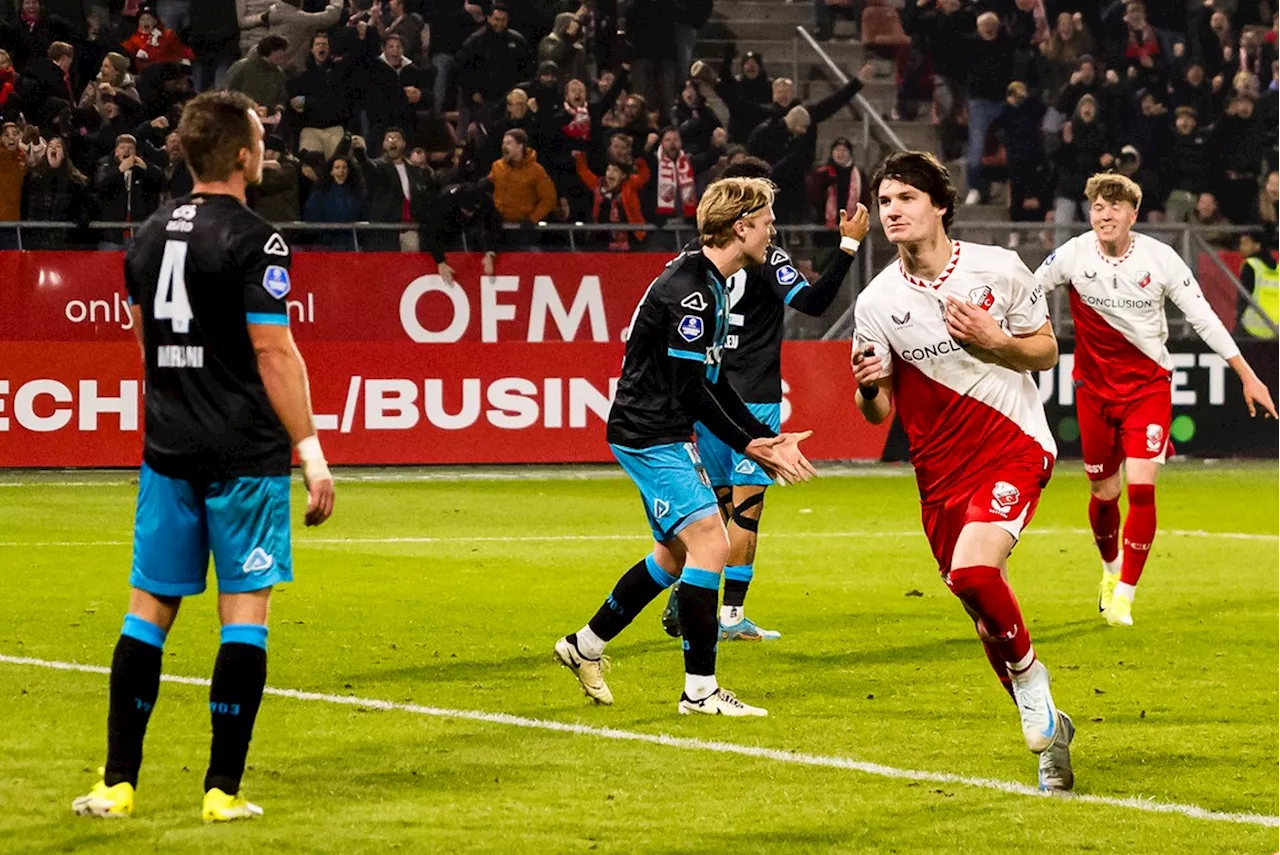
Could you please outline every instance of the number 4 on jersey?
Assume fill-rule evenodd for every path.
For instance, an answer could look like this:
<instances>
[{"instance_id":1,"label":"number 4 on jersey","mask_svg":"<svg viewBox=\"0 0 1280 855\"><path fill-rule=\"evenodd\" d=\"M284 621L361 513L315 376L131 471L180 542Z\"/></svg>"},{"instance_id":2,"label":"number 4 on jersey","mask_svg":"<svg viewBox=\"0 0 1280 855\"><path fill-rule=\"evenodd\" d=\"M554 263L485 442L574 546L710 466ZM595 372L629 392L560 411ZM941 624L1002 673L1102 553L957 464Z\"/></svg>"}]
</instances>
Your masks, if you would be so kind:
<instances>
[{"instance_id":1,"label":"number 4 on jersey","mask_svg":"<svg viewBox=\"0 0 1280 855\"><path fill-rule=\"evenodd\" d=\"M190 323L193 313L189 302L185 279L185 263L188 246L185 242L172 240L166 242L159 278L157 293L154 308L154 318L158 320L171 320L173 333L188 333Z\"/></svg>"}]
</instances>

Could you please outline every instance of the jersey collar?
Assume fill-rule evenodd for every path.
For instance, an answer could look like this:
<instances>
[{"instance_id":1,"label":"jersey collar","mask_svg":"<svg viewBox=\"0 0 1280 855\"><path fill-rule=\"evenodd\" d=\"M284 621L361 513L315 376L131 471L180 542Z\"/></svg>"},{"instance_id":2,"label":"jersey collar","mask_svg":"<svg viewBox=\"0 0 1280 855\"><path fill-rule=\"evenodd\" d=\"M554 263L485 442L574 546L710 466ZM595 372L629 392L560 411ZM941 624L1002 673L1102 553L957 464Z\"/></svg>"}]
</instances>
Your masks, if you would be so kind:
<instances>
[{"instance_id":1,"label":"jersey collar","mask_svg":"<svg viewBox=\"0 0 1280 855\"><path fill-rule=\"evenodd\" d=\"M950 259L937 279L932 281L927 281L908 273L899 256L898 265L901 275L910 284L923 288L937 289L947 280L956 267L960 258L961 244L957 239L953 242L953 249Z\"/></svg>"},{"instance_id":2,"label":"jersey collar","mask_svg":"<svg viewBox=\"0 0 1280 855\"><path fill-rule=\"evenodd\" d=\"M1104 253L1095 233L1094 237L1095 251L1102 260L1114 267L1118 267L1131 256L1135 249L1137 242L1137 236L1131 233L1128 247L1120 257L1116 258L1111 257Z\"/></svg>"}]
</instances>

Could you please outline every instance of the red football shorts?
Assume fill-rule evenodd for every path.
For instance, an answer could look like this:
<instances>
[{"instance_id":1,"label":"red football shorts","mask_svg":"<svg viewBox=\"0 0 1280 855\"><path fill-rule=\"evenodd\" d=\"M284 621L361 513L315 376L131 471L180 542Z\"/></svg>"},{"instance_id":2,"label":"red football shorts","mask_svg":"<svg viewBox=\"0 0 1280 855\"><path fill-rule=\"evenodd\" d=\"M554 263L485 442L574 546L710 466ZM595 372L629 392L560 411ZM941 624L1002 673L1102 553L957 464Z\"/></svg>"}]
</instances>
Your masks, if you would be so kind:
<instances>
[{"instance_id":1,"label":"red football shorts","mask_svg":"<svg viewBox=\"0 0 1280 855\"><path fill-rule=\"evenodd\" d=\"M925 533L942 574L950 572L955 547L963 527L972 522L993 523L1008 531L1016 540L1033 518L1042 490L1049 483L1055 460L1041 449L1032 453L1002 461L986 470L976 481L976 488L966 497L940 502L922 501L922 517Z\"/></svg>"},{"instance_id":2,"label":"red football shorts","mask_svg":"<svg viewBox=\"0 0 1280 855\"><path fill-rule=\"evenodd\" d=\"M1120 401L1109 401L1082 387L1076 389L1077 410L1085 472L1091 481L1099 481L1113 476L1126 458L1143 459L1163 463L1172 449L1169 437L1171 418L1171 389L1166 386L1156 386L1149 391L1131 399Z\"/></svg>"}]
</instances>

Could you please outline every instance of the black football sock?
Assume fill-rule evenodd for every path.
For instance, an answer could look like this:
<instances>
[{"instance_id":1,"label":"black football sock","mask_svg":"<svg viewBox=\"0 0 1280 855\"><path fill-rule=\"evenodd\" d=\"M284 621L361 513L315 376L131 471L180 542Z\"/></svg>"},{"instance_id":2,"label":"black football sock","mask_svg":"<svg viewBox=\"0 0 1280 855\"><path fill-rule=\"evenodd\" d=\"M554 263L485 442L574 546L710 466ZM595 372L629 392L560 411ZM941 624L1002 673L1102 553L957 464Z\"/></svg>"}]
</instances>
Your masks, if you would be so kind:
<instances>
[{"instance_id":1,"label":"black football sock","mask_svg":"<svg viewBox=\"0 0 1280 855\"><path fill-rule=\"evenodd\" d=\"M267 627L253 624L232 624L222 627L221 644L216 661L209 696L212 725L212 736L209 768L204 781L205 792L217 788L230 795L238 794L256 717L265 688L267 657Z\"/></svg>"},{"instance_id":2,"label":"black football sock","mask_svg":"<svg viewBox=\"0 0 1280 855\"><path fill-rule=\"evenodd\" d=\"M142 758L143 741L150 716L158 695L166 630L130 613L125 618L120 637L114 650L109 690L108 748L104 779L108 787L125 781L136 787Z\"/></svg>"},{"instance_id":3,"label":"black football sock","mask_svg":"<svg viewBox=\"0 0 1280 855\"><path fill-rule=\"evenodd\" d=\"M682 571L678 592L683 642L685 673L689 675L713 678L715 673L717 640L719 629L717 610L719 587L719 574L687 566Z\"/></svg>"},{"instance_id":4,"label":"black football sock","mask_svg":"<svg viewBox=\"0 0 1280 855\"><path fill-rule=\"evenodd\" d=\"M651 554L643 560L634 565L620 578L612 592L588 623L588 627L604 642L610 641L629 625L651 601L676 581L675 577L667 574Z\"/></svg>"}]
</instances>

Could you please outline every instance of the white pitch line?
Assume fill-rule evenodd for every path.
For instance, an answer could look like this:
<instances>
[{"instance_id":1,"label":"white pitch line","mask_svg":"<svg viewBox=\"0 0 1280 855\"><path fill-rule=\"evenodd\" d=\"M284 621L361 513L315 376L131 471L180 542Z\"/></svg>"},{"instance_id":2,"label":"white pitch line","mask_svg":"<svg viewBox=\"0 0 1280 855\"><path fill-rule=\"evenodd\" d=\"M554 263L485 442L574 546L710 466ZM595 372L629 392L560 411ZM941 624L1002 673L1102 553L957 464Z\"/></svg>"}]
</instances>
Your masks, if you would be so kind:
<instances>
[{"instance_id":1,"label":"white pitch line","mask_svg":"<svg viewBox=\"0 0 1280 855\"><path fill-rule=\"evenodd\" d=\"M342 546L414 544L584 542L617 541L648 541L649 536L641 534L568 534L564 535L456 536L407 536L334 538L298 537L293 540L294 548ZM759 536L768 539L877 538L922 537L921 530L877 530L872 531L800 532L794 531L764 532ZM0 541L0 548L41 548L123 546L131 545L133 540ZM1277 534L1239 532L1218 532L1202 530L1159 530L1158 535L1207 539L1230 539L1250 541L1274 541L1280 538ZM1023 535L1092 535L1091 530L1080 528L1031 528Z\"/></svg>"},{"instance_id":2,"label":"white pitch line","mask_svg":"<svg viewBox=\"0 0 1280 855\"><path fill-rule=\"evenodd\" d=\"M1134 810L1150 813L1180 815L1193 819L1280 828L1280 817L1259 814L1218 812L1195 805L1159 802L1139 797L1120 798L1087 794L1047 794L1021 783L947 773L905 769L838 756L818 755L717 741L711 741L530 718L503 713L453 709L394 702L385 700L267 687L265 694L296 700L401 712L436 718L462 720L631 742L645 743L666 747L734 755L797 765L842 769L885 778L971 787L1018 795ZM0 664L104 675L111 673L108 667L0 654ZM162 681L195 686L209 686L209 679L163 674Z\"/></svg>"}]
</instances>

